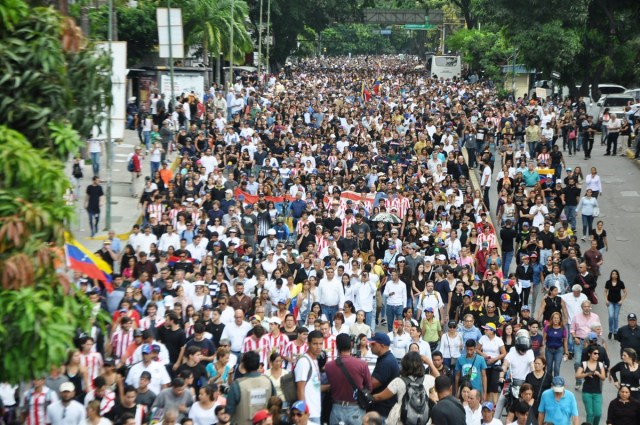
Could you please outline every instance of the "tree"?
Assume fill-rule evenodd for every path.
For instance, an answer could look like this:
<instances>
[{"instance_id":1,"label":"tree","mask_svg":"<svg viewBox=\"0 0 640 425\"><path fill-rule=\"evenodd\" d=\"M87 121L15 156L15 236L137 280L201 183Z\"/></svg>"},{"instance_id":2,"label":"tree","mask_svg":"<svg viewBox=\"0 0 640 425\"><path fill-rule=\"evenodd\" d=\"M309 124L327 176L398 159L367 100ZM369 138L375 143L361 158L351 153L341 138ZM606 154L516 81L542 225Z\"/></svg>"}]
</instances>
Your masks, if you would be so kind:
<instances>
[{"instance_id":1,"label":"tree","mask_svg":"<svg viewBox=\"0 0 640 425\"><path fill-rule=\"evenodd\" d=\"M70 282L65 275L58 272L61 260L60 249L64 242L65 222L71 221L74 213L64 200L65 193L70 187L62 162L82 145L81 134L91 130L109 98L109 59L99 55L80 37L80 31L71 20L63 18L51 8L30 8L21 0L0 0L0 144L0 359L0 382L19 383L47 373L51 365L63 363L77 329L86 328L92 319L90 304L84 295L71 293Z\"/></svg>"},{"instance_id":2,"label":"tree","mask_svg":"<svg viewBox=\"0 0 640 425\"><path fill-rule=\"evenodd\" d=\"M500 66L506 62L508 57L513 54L513 49L507 42L502 33L493 29L485 27L481 30L475 29L463 29L458 31L449 37L447 41L448 46L451 50L460 52L463 58L463 62L469 66L471 70L479 71L484 73L484 77L497 81L503 78Z\"/></svg>"},{"instance_id":3,"label":"tree","mask_svg":"<svg viewBox=\"0 0 640 425\"><path fill-rule=\"evenodd\" d=\"M629 44L637 44L640 33L637 23L637 17L640 13L640 3L630 0L580 0L569 2L557 0L544 0L532 5L528 0L482 0L481 6L483 17L503 29L506 39L518 49L525 65L547 75L554 71L561 72L560 83L568 86L573 96L578 94L577 86L581 86L580 93L586 95L591 84L597 97L597 84L605 80L622 83L632 81L638 59L638 50L629 49Z\"/></svg>"}]
</instances>

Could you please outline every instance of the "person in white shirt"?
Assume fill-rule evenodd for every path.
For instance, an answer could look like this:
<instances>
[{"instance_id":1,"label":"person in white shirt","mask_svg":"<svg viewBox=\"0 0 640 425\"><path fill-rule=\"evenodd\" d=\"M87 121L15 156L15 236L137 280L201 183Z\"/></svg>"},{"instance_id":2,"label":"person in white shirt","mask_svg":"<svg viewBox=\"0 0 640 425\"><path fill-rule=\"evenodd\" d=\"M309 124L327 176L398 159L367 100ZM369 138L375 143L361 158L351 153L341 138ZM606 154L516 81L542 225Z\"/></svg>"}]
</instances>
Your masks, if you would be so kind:
<instances>
[{"instance_id":1,"label":"person in white shirt","mask_svg":"<svg viewBox=\"0 0 640 425\"><path fill-rule=\"evenodd\" d=\"M460 250L462 249L460 241L457 237L457 230L451 230L450 237L446 239L445 244L449 258L456 257L457 259L460 255Z\"/></svg>"},{"instance_id":2,"label":"person in white shirt","mask_svg":"<svg viewBox=\"0 0 640 425\"><path fill-rule=\"evenodd\" d=\"M374 317L374 313L376 298L377 287L375 282L371 280L367 271L363 271L359 279L355 278L352 279L353 285L354 303L356 312L361 310L365 312L365 322L371 329L375 329Z\"/></svg>"},{"instance_id":3,"label":"person in white shirt","mask_svg":"<svg viewBox=\"0 0 640 425\"><path fill-rule=\"evenodd\" d=\"M398 271L394 270L391 274L391 279L386 283L383 295L387 297L387 303L386 307L387 317L387 323L388 331L391 332L394 320L402 318L402 310L406 307L407 297L406 284L399 279Z\"/></svg>"},{"instance_id":4,"label":"person in white shirt","mask_svg":"<svg viewBox=\"0 0 640 425\"><path fill-rule=\"evenodd\" d=\"M74 399L75 395L75 387L73 383L69 382L61 383L59 390L61 399L50 404L46 412L46 423L50 425L84 425L86 420L86 412L84 406Z\"/></svg>"},{"instance_id":5,"label":"person in white shirt","mask_svg":"<svg viewBox=\"0 0 640 425\"><path fill-rule=\"evenodd\" d=\"M482 421L481 420L482 425L502 425L502 421L494 417L494 406L492 402L484 402L481 407Z\"/></svg>"},{"instance_id":6,"label":"person in white shirt","mask_svg":"<svg viewBox=\"0 0 640 425\"><path fill-rule=\"evenodd\" d=\"M206 168L205 176L208 177L218 165L218 161L215 156L213 156L210 148L207 148L204 155L200 159L201 165Z\"/></svg>"},{"instance_id":7,"label":"person in white shirt","mask_svg":"<svg viewBox=\"0 0 640 425\"><path fill-rule=\"evenodd\" d=\"M142 252L149 253L151 244L156 244L157 247L158 240L157 236L151 232L151 226L148 225L144 227L144 233L138 234L136 240L138 246L134 246L136 253Z\"/></svg>"},{"instance_id":8,"label":"person in white shirt","mask_svg":"<svg viewBox=\"0 0 640 425\"><path fill-rule=\"evenodd\" d=\"M412 324L408 321L400 321L397 327L394 324L392 332L389 332L388 335L391 341L390 351L391 351L397 359L402 359L409 349L411 338L408 331Z\"/></svg>"},{"instance_id":9,"label":"person in white shirt","mask_svg":"<svg viewBox=\"0 0 640 425\"><path fill-rule=\"evenodd\" d=\"M166 368L156 358L160 351L159 346L155 345L145 344L142 348L142 361L132 366L127 376L125 383L139 389L141 376L144 372L148 372L151 376L149 385L149 389L157 395L162 389L167 388L171 380Z\"/></svg>"},{"instance_id":10,"label":"person in white shirt","mask_svg":"<svg viewBox=\"0 0 640 425\"><path fill-rule=\"evenodd\" d=\"M127 241L127 245L131 245L137 253L140 243L140 238L142 235L140 232L140 226L136 223L132 228L132 230Z\"/></svg>"},{"instance_id":11,"label":"person in white shirt","mask_svg":"<svg viewBox=\"0 0 640 425\"><path fill-rule=\"evenodd\" d=\"M481 425L482 421L482 415L481 396L479 390L474 389L469 392L468 401L468 405L464 406L466 417L466 425Z\"/></svg>"},{"instance_id":12,"label":"person in white shirt","mask_svg":"<svg viewBox=\"0 0 640 425\"><path fill-rule=\"evenodd\" d=\"M190 252L193 259L201 263L207 252L206 249L206 245L202 247L201 239L202 239L201 235L195 235L192 243L186 246L186 250Z\"/></svg>"},{"instance_id":13,"label":"person in white shirt","mask_svg":"<svg viewBox=\"0 0 640 425\"><path fill-rule=\"evenodd\" d=\"M333 267L328 267L326 270L326 276L321 279L316 290L316 298L321 305L322 311L330 322L333 322L333 317L338 311L342 309L345 300L345 296L341 281L338 277L335 276L335 271Z\"/></svg>"},{"instance_id":14,"label":"person in white shirt","mask_svg":"<svg viewBox=\"0 0 640 425\"><path fill-rule=\"evenodd\" d=\"M434 319L439 322L445 316L444 311L445 305L441 297L440 293L434 290L434 284L432 281L428 281L425 287L425 291L420 295L417 307L418 311L417 317L422 317L422 313L429 307L433 308L434 312Z\"/></svg>"},{"instance_id":15,"label":"person in white shirt","mask_svg":"<svg viewBox=\"0 0 640 425\"><path fill-rule=\"evenodd\" d=\"M161 236L158 246L158 250L162 252L166 252L169 246L173 246L177 250L180 246L180 238L178 234L174 232L174 229L172 225L168 225L166 233Z\"/></svg>"},{"instance_id":16,"label":"person in white shirt","mask_svg":"<svg viewBox=\"0 0 640 425\"><path fill-rule=\"evenodd\" d=\"M244 321L244 314L242 310L239 309L234 311L234 322L226 324L221 336L221 339L227 339L230 341L231 351L236 357L239 357L242 351L244 340L252 327L248 322Z\"/></svg>"}]
</instances>

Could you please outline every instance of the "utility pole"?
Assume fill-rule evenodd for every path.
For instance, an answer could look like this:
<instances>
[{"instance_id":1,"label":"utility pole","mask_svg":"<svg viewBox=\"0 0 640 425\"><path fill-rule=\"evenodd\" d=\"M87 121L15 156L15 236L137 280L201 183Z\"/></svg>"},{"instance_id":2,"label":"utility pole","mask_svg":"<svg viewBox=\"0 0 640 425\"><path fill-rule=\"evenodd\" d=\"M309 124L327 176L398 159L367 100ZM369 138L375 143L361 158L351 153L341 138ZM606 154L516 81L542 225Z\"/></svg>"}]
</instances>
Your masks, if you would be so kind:
<instances>
[{"instance_id":1,"label":"utility pole","mask_svg":"<svg viewBox=\"0 0 640 425\"><path fill-rule=\"evenodd\" d=\"M111 117L111 105L107 105L107 112L106 144L107 156L107 177L106 206L105 230L111 229L112 217L112 172L114 149L111 136L111 126L112 122ZM109 0L108 5L108 53L110 60L110 68L109 73L111 82L113 85L113 57L112 52L113 30L113 0Z\"/></svg>"},{"instance_id":2,"label":"utility pole","mask_svg":"<svg viewBox=\"0 0 640 425\"><path fill-rule=\"evenodd\" d=\"M229 59L229 84L231 90L233 86L233 56L234 22L234 11L235 1L233 0L231 2L231 17L230 26L231 24L230 33Z\"/></svg>"},{"instance_id":3,"label":"utility pole","mask_svg":"<svg viewBox=\"0 0 640 425\"><path fill-rule=\"evenodd\" d=\"M167 5L168 32L169 54L170 83L171 87L170 89L171 97L167 103L166 101L167 111L169 111L169 107L173 104L175 98L174 87L174 66L172 46L172 39L171 16L171 0L167 0L168 6Z\"/></svg>"},{"instance_id":4,"label":"utility pole","mask_svg":"<svg viewBox=\"0 0 640 425\"><path fill-rule=\"evenodd\" d=\"M259 43L258 48L258 61L257 65L258 75L258 79L260 79L262 67L261 68L262 62L262 43L263 21L263 0L260 0L260 4L259 8L260 12L258 32Z\"/></svg>"},{"instance_id":5,"label":"utility pole","mask_svg":"<svg viewBox=\"0 0 640 425\"><path fill-rule=\"evenodd\" d=\"M271 0L267 0L267 36L266 59L266 73L269 74L270 70L270 48L272 41L270 29L270 10Z\"/></svg>"}]
</instances>

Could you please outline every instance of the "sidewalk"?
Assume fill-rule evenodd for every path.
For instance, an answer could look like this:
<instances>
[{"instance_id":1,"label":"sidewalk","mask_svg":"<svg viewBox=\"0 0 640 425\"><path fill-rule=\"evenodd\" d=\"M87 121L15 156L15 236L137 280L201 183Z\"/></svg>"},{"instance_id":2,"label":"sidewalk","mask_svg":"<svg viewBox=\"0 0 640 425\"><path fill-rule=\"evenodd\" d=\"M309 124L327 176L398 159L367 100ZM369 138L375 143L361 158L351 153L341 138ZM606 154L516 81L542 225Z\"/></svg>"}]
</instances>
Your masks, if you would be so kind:
<instances>
[{"instance_id":1,"label":"sidewalk","mask_svg":"<svg viewBox=\"0 0 640 425\"><path fill-rule=\"evenodd\" d=\"M111 227L124 243L131 228L140 218L141 211L138 198L133 198L130 194L130 174L127 170L127 157L139 143L137 131L125 130L124 140L120 143L114 143L114 158L112 170ZM97 251L102 245L102 240L107 236L106 223L106 206L101 209L99 225L99 232L94 238L90 238L90 232L87 213L83 206L87 186L91 183L93 174L91 164L85 164L84 175L80 182L78 193L79 197L76 201L76 221L69 227L75 238L92 251ZM100 170L101 184L106 195L107 189L107 157L105 144L100 157ZM148 155L142 162L142 176L136 183L137 193L141 192L144 185L144 177L151 172ZM65 169L66 175L71 176L72 161L68 161Z\"/></svg>"}]
</instances>

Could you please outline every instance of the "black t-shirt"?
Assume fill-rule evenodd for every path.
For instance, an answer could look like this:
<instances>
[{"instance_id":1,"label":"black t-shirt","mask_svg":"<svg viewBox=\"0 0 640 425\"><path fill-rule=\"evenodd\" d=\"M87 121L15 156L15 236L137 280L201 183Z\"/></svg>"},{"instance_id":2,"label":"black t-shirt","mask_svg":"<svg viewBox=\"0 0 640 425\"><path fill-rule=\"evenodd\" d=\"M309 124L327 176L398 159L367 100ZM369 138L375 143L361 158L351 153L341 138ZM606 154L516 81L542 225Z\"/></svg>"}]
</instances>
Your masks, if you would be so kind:
<instances>
[{"instance_id":1,"label":"black t-shirt","mask_svg":"<svg viewBox=\"0 0 640 425\"><path fill-rule=\"evenodd\" d=\"M172 330L163 326L158 329L158 340L166 345L169 355L170 361L173 365L176 363L179 357L181 348L185 345L187 340L185 331L182 329Z\"/></svg>"},{"instance_id":2,"label":"black t-shirt","mask_svg":"<svg viewBox=\"0 0 640 425\"><path fill-rule=\"evenodd\" d=\"M86 190L86 194L88 199L87 206L88 211L93 211L100 212L100 197L105 195L101 185L96 185L90 184Z\"/></svg>"},{"instance_id":3,"label":"black t-shirt","mask_svg":"<svg viewBox=\"0 0 640 425\"><path fill-rule=\"evenodd\" d=\"M466 414L463 405L454 397L452 395L445 397L434 406L431 411L431 415L432 423L439 425L466 425Z\"/></svg>"},{"instance_id":4,"label":"black t-shirt","mask_svg":"<svg viewBox=\"0 0 640 425\"><path fill-rule=\"evenodd\" d=\"M220 339L225 326L223 323L217 324L213 323L212 321L208 321L205 325L205 331L210 333L212 336L212 341L216 349L219 345Z\"/></svg>"},{"instance_id":5,"label":"black t-shirt","mask_svg":"<svg viewBox=\"0 0 640 425\"><path fill-rule=\"evenodd\" d=\"M514 240L517 234L516 230L512 227L505 227L500 230L501 247L503 252L514 252Z\"/></svg>"},{"instance_id":6,"label":"black t-shirt","mask_svg":"<svg viewBox=\"0 0 640 425\"><path fill-rule=\"evenodd\" d=\"M618 281L614 287L609 279L605 284L605 288L608 292L607 301L615 303L619 303L622 298L622 291L625 287L624 282Z\"/></svg>"},{"instance_id":7,"label":"black t-shirt","mask_svg":"<svg viewBox=\"0 0 640 425\"><path fill-rule=\"evenodd\" d=\"M555 237L553 233L554 232L547 232L541 231L543 232L538 232L538 239L542 241L543 247L543 249L552 249L552 245L554 241Z\"/></svg>"},{"instance_id":8,"label":"black t-shirt","mask_svg":"<svg viewBox=\"0 0 640 425\"><path fill-rule=\"evenodd\" d=\"M565 196L565 205L568 206L577 206L580 195L580 191L581 192L579 188L575 186L571 187L572 186L568 186L563 189L563 192Z\"/></svg>"}]
</instances>

